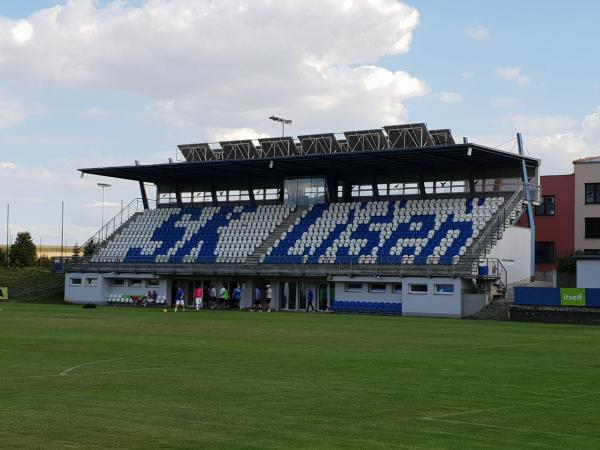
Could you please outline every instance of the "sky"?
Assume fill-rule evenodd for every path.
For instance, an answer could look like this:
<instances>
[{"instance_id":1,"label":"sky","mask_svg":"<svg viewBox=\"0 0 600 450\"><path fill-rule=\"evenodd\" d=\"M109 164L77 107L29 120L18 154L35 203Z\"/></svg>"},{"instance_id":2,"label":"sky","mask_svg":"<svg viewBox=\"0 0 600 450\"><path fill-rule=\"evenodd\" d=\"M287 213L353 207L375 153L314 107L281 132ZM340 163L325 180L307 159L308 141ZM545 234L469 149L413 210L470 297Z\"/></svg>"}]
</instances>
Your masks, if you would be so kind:
<instances>
[{"instance_id":1,"label":"sky","mask_svg":"<svg viewBox=\"0 0 600 450\"><path fill-rule=\"evenodd\" d=\"M101 225L102 194L97 182L113 184L106 192L105 218L116 214L122 201L127 203L140 195L137 183L90 176L81 177L78 168L160 162L176 157L176 144L278 135L280 128L266 118L276 115L292 119L290 135L375 128L398 123L425 122L431 128L451 128L456 139L467 136L470 141L515 152L515 132L522 132L528 154L542 160L541 174L571 173L573 159L600 154L600 62L596 56L599 37L600 2L589 0L566 2L547 0L510 1L420 0L401 2L394 0L119 0L1 0L0 11L0 240L6 235L6 204L10 203L9 240L19 231L30 231L36 243L59 244L61 231L61 201L65 206L64 229L66 246L84 243Z\"/></svg>"}]
</instances>

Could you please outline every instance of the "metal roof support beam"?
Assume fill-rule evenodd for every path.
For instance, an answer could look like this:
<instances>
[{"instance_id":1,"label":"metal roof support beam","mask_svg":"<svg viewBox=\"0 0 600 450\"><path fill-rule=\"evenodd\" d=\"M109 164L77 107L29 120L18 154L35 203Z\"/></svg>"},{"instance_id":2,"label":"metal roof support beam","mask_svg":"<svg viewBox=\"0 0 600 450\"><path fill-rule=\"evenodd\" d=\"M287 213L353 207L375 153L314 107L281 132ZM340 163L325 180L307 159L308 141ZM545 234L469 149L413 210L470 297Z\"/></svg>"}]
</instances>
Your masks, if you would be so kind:
<instances>
[{"instance_id":1,"label":"metal roof support beam","mask_svg":"<svg viewBox=\"0 0 600 450\"><path fill-rule=\"evenodd\" d=\"M182 207L183 205L181 194L181 189L180 185L176 184L175 187L176 200L177 204L178 207Z\"/></svg>"},{"instance_id":2,"label":"metal roof support beam","mask_svg":"<svg viewBox=\"0 0 600 450\"><path fill-rule=\"evenodd\" d=\"M426 194L424 177L422 171L421 173L420 171L418 184L420 197L421 199L425 199L426 198Z\"/></svg>"},{"instance_id":3,"label":"metal roof support beam","mask_svg":"<svg viewBox=\"0 0 600 450\"><path fill-rule=\"evenodd\" d=\"M338 181L337 177L329 176L328 176L326 181L327 185L327 197L329 202L337 202L338 200Z\"/></svg>"},{"instance_id":4,"label":"metal roof support beam","mask_svg":"<svg viewBox=\"0 0 600 450\"><path fill-rule=\"evenodd\" d=\"M349 181L344 180L343 183L343 201L346 202L350 202L352 199L351 193L352 185Z\"/></svg>"},{"instance_id":5,"label":"metal roof support beam","mask_svg":"<svg viewBox=\"0 0 600 450\"><path fill-rule=\"evenodd\" d=\"M249 180L247 186L248 191L249 195L250 204L253 206L257 205L256 204L256 201L254 193L254 189L253 185L252 180Z\"/></svg>"},{"instance_id":6,"label":"metal roof support beam","mask_svg":"<svg viewBox=\"0 0 600 450\"><path fill-rule=\"evenodd\" d=\"M372 187L373 197L375 200L379 200L380 199L379 190L375 174L372 174Z\"/></svg>"},{"instance_id":7,"label":"metal roof support beam","mask_svg":"<svg viewBox=\"0 0 600 450\"><path fill-rule=\"evenodd\" d=\"M472 198L476 196L476 190L475 181L472 172L469 175L468 184L469 182L469 197Z\"/></svg>"},{"instance_id":8,"label":"metal roof support beam","mask_svg":"<svg viewBox=\"0 0 600 450\"><path fill-rule=\"evenodd\" d=\"M141 181L139 181L139 184L141 195L143 206L145 211L149 210L149 204L147 194L144 183Z\"/></svg>"},{"instance_id":9,"label":"metal roof support beam","mask_svg":"<svg viewBox=\"0 0 600 450\"><path fill-rule=\"evenodd\" d=\"M219 206L219 204L217 194L216 187L214 183L211 183L211 194L212 202L213 206Z\"/></svg>"}]
</instances>

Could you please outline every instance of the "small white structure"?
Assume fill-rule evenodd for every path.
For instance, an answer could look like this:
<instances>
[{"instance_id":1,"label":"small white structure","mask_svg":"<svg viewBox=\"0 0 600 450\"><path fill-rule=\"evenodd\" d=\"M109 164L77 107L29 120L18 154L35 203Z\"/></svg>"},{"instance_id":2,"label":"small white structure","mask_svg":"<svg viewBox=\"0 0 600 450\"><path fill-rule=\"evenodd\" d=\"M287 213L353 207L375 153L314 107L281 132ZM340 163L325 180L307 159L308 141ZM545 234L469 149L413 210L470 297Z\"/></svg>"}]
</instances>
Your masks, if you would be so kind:
<instances>
[{"instance_id":1,"label":"small white structure","mask_svg":"<svg viewBox=\"0 0 600 450\"><path fill-rule=\"evenodd\" d=\"M576 271L577 275L576 280L576 284L578 288L600 288L600 255L576 255L572 258L576 260Z\"/></svg>"}]
</instances>

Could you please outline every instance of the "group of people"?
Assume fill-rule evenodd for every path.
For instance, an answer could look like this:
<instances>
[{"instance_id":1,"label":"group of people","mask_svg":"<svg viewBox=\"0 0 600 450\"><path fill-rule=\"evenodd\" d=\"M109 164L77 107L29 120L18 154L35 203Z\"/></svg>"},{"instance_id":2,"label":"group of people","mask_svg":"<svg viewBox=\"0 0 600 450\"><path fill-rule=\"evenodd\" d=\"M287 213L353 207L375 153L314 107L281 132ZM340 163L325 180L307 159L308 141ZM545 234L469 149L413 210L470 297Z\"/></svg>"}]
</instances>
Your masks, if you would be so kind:
<instances>
[{"instance_id":1,"label":"group of people","mask_svg":"<svg viewBox=\"0 0 600 450\"><path fill-rule=\"evenodd\" d=\"M205 300L204 289L200 286L196 287L193 292L194 304L197 311L204 308L217 309L239 309L242 293L241 288L238 284L231 294L224 284L217 292L217 288L212 284L209 289ZM185 292L181 286L179 286L175 295L175 312L177 312L180 306L185 312Z\"/></svg>"},{"instance_id":2,"label":"group of people","mask_svg":"<svg viewBox=\"0 0 600 450\"><path fill-rule=\"evenodd\" d=\"M261 312L265 309L269 312L271 312L272 290L269 284L265 286L264 300L263 298L263 294L259 287L256 287L254 295L254 302L253 307L249 310L252 312L258 311Z\"/></svg>"}]
</instances>

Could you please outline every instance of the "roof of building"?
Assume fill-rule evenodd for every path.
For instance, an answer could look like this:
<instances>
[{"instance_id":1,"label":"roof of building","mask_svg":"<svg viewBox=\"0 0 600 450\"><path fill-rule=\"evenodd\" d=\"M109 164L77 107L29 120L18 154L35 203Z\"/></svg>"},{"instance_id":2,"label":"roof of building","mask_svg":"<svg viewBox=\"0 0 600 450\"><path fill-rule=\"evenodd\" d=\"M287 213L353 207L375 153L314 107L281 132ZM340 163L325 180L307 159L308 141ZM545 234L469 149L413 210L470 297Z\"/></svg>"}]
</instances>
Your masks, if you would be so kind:
<instances>
[{"instance_id":1,"label":"roof of building","mask_svg":"<svg viewBox=\"0 0 600 450\"><path fill-rule=\"evenodd\" d=\"M417 148L387 149L347 152L221 160L175 162L160 164L79 169L82 173L161 184L172 183L182 184L213 183L228 183L250 179L257 188L263 183L290 178L317 176L330 176L341 179L354 180L361 178L371 180L375 177L400 177L407 182L415 182L420 179L447 180L468 179L470 175L477 179L483 178L520 177L521 157L517 154L470 143L461 143ZM524 157L529 173L533 176L539 164L539 159Z\"/></svg>"},{"instance_id":2,"label":"roof of building","mask_svg":"<svg viewBox=\"0 0 600 450\"><path fill-rule=\"evenodd\" d=\"M600 156L590 156L592 157L581 158L573 161L573 164L595 163L600 163Z\"/></svg>"}]
</instances>

